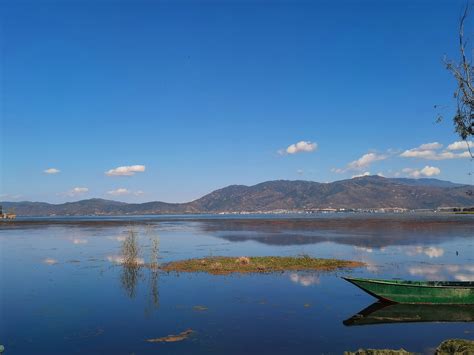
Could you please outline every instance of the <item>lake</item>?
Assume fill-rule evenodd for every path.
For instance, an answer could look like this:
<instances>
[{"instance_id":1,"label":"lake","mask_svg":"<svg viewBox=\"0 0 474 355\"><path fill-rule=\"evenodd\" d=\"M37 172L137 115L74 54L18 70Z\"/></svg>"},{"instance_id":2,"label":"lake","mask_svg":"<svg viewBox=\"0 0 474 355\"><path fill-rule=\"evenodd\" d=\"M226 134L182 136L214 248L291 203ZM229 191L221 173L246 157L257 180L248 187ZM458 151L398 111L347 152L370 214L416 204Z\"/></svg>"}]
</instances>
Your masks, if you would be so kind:
<instances>
[{"instance_id":1,"label":"lake","mask_svg":"<svg viewBox=\"0 0 474 355\"><path fill-rule=\"evenodd\" d=\"M474 339L474 322L413 322L346 326L342 323L376 300L339 277L346 275L379 278L398 278L418 280L474 280L474 216L441 214L322 214L306 216L163 216L56 218L21 219L14 223L0 224L0 313L0 343L6 346L5 354L177 354L283 354L290 353L338 354L363 348L399 348L429 354L442 341L449 338ZM154 239L159 240L159 262L209 256L308 255L315 257L357 260L365 262L367 267L333 272L289 272L285 273L217 276L200 273L165 273L144 268L131 270L121 265L121 245L131 229L137 233L143 262L149 260ZM150 343L145 340L183 333L189 329L193 331L186 340L170 343Z\"/></svg>"}]
</instances>

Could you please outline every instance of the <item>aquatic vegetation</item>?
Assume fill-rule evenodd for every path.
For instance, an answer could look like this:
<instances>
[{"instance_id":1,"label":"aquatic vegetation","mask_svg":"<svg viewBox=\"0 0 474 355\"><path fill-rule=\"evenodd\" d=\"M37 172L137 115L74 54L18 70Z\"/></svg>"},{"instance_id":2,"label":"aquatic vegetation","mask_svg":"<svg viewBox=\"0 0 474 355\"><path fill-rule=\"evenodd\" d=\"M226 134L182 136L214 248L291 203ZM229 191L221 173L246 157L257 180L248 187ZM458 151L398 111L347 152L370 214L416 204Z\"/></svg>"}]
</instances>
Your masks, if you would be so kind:
<instances>
[{"instance_id":1,"label":"aquatic vegetation","mask_svg":"<svg viewBox=\"0 0 474 355\"><path fill-rule=\"evenodd\" d=\"M345 350L344 355L413 355L416 353L409 352L403 349L398 350L382 349L360 349L354 352L346 351Z\"/></svg>"},{"instance_id":2,"label":"aquatic vegetation","mask_svg":"<svg viewBox=\"0 0 474 355\"><path fill-rule=\"evenodd\" d=\"M474 341L470 340L462 339L449 339L442 342L437 348L434 355L466 355L474 353ZM402 349L398 350L384 349L360 349L354 352L348 351L344 351L344 355L411 355L416 353L405 351L407 350Z\"/></svg>"},{"instance_id":3,"label":"aquatic vegetation","mask_svg":"<svg viewBox=\"0 0 474 355\"><path fill-rule=\"evenodd\" d=\"M169 335L164 337L148 339L146 341L151 343L162 342L175 342L182 341L186 339L195 332L191 329L188 329L176 335Z\"/></svg>"},{"instance_id":4,"label":"aquatic vegetation","mask_svg":"<svg viewBox=\"0 0 474 355\"><path fill-rule=\"evenodd\" d=\"M158 269L159 267L159 238L160 237L156 236L149 239L151 239L152 246L151 244L150 258L149 267L153 269Z\"/></svg>"},{"instance_id":5,"label":"aquatic vegetation","mask_svg":"<svg viewBox=\"0 0 474 355\"><path fill-rule=\"evenodd\" d=\"M122 244L121 257L116 259L117 262L123 265L123 268L121 276L121 280L122 286L131 299L135 296L136 287L141 274L140 273L140 266L144 263L140 257L140 247L138 243L138 237L136 232L131 228L128 229L128 234Z\"/></svg>"},{"instance_id":6,"label":"aquatic vegetation","mask_svg":"<svg viewBox=\"0 0 474 355\"><path fill-rule=\"evenodd\" d=\"M240 257L236 259L236 262L240 264L246 265L250 264L250 259L247 257Z\"/></svg>"},{"instance_id":7,"label":"aquatic vegetation","mask_svg":"<svg viewBox=\"0 0 474 355\"><path fill-rule=\"evenodd\" d=\"M138 260L140 260L140 256L141 250L138 241L138 236L136 232L131 228L128 230L128 234L125 239L122 243L122 250L123 264L129 266L138 266Z\"/></svg>"},{"instance_id":8,"label":"aquatic vegetation","mask_svg":"<svg viewBox=\"0 0 474 355\"><path fill-rule=\"evenodd\" d=\"M449 354L451 355L455 355L474 354L474 340L456 339L449 339L444 341L440 344L436 350L436 355L445 355Z\"/></svg>"},{"instance_id":9,"label":"aquatic vegetation","mask_svg":"<svg viewBox=\"0 0 474 355\"><path fill-rule=\"evenodd\" d=\"M166 271L189 272L206 272L212 274L251 273L262 273L292 271L316 270L325 271L331 271L343 268L351 268L365 266L363 262L342 260L313 258L308 256L300 257L288 257L266 256L264 257L211 257L170 262L162 266L162 270Z\"/></svg>"}]
</instances>

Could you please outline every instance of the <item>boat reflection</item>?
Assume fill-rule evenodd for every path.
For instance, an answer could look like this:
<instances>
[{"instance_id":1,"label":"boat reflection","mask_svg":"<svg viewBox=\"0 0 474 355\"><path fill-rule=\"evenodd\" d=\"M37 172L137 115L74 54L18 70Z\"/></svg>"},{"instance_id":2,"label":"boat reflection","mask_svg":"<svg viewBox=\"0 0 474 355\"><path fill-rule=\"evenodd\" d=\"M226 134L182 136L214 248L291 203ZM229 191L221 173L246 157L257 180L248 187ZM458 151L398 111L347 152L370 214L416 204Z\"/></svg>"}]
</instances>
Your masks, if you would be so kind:
<instances>
[{"instance_id":1,"label":"boat reflection","mask_svg":"<svg viewBox=\"0 0 474 355\"><path fill-rule=\"evenodd\" d=\"M396 304L390 303L377 302L362 310L342 323L347 326L370 325L396 323L431 322L474 322L474 305L445 305L403 304Z\"/></svg>"}]
</instances>

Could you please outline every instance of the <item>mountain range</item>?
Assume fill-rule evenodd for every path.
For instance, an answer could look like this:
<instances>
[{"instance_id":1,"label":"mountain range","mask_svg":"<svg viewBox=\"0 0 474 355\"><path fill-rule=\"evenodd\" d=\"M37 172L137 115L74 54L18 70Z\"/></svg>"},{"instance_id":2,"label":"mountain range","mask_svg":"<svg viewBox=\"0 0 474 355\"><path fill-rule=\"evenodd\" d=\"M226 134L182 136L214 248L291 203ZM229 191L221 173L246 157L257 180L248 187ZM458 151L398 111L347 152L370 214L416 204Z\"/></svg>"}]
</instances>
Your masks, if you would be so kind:
<instances>
[{"instance_id":1,"label":"mountain range","mask_svg":"<svg viewBox=\"0 0 474 355\"><path fill-rule=\"evenodd\" d=\"M128 203L96 198L59 204L53 204L42 202L2 202L4 210L13 211L19 216L27 216L110 215L175 214L235 212L268 212L278 210L310 210L328 208L365 209L392 208L419 209L434 209L440 207L474 207L473 186L453 183L436 179L420 179L386 178L378 176L364 176L356 178L326 183L299 180L295 181L281 180L264 182L253 186L233 185L214 191L192 202L182 203L149 202L143 203Z\"/></svg>"}]
</instances>

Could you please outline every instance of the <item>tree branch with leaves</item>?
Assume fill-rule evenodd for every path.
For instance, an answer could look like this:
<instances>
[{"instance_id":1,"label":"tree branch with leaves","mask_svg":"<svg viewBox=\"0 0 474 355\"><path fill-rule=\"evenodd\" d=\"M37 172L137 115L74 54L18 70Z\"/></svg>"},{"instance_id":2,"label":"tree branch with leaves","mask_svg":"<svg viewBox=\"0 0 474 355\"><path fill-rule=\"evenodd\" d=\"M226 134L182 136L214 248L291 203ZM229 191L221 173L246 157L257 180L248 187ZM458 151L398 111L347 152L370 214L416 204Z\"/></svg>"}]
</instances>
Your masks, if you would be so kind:
<instances>
[{"instance_id":1,"label":"tree branch with leaves","mask_svg":"<svg viewBox=\"0 0 474 355\"><path fill-rule=\"evenodd\" d=\"M466 141L466 145L472 158L473 156L467 140L474 135L474 85L472 81L474 74L474 69L472 63L472 57L466 56L466 51L468 44L464 37L464 28L468 13L469 8L467 5L460 19L459 36L459 43L460 57L459 62L445 59L446 68L452 73L457 83L457 87L454 94L457 104L456 114L453 119L456 132L462 140Z\"/></svg>"}]
</instances>

